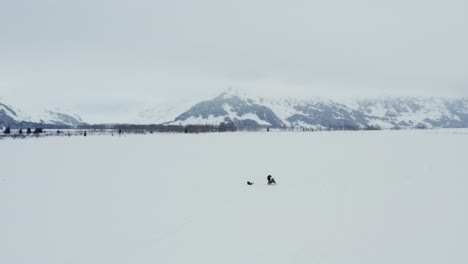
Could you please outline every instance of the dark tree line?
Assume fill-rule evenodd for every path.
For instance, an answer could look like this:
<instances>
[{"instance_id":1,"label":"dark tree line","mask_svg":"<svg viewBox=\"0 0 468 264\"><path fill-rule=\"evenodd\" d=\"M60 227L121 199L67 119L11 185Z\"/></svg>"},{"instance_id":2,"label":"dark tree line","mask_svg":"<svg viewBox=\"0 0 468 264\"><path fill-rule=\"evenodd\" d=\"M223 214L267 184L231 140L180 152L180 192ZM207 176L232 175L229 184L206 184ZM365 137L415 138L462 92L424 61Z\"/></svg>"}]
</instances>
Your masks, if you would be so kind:
<instances>
[{"instance_id":1,"label":"dark tree line","mask_svg":"<svg viewBox=\"0 0 468 264\"><path fill-rule=\"evenodd\" d=\"M31 128L27 128L26 133L28 135L32 133L35 134L40 134L44 132L44 129L42 128L35 128L34 132L32 132ZM12 133L10 127L6 127L4 131L3 132L4 134L9 135ZM23 129L19 129L18 132L19 135L23 135Z\"/></svg>"},{"instance_id":2,"label":"dark tree line","mask_svg":"<svg viewBox=\"0 0 468 264\"><path fill-rule=\"evenodd\" d=\"M381 130L381 128L377 126L364 126L366 127L350 125L331 125L324 127L313 128L297 127L288 127L284 126L280 127L256 126L240 127L231 122L223 122L218 125L188 125L184 126L180 125L143 125L121 124L109 125L111 124L83 125L71 130L64 132L58 127L46 133L44 128L40 127L34 129L28 128L25 133L22 128L13 136L10 127L5 128L3 132L4 136L17 137L24 137L31 134L38 136L40 135L47 136L78 136L99 135L104 135L109 134L113 136L115 135L133 134L162 133L183 133L188 134L195 133L214 133L223 132L246 131L252 132L259 131L265 131L269 132L272 129L276 129L285 131L306 132L318 131L355 130Z\"/></svg>"},{"instance_id":3,"label":"dark tree line","mask_svg":"<svg viewBox=\"0 0 468 264\"><path fill-rule=\"evenodd\" d=\"M184 126L180 125L135 125L129 124L107 125L106 124L100 125L93 125L81 126L78 128L83 129L93 130L100 129L102 130L107 129L116 130L119 135L129 133L135 134L142 133L199 133L222 132L227 132L236 131L239 129L232 123L224 122L217 125L188 125Z\"/></svg>"}]
</instances>

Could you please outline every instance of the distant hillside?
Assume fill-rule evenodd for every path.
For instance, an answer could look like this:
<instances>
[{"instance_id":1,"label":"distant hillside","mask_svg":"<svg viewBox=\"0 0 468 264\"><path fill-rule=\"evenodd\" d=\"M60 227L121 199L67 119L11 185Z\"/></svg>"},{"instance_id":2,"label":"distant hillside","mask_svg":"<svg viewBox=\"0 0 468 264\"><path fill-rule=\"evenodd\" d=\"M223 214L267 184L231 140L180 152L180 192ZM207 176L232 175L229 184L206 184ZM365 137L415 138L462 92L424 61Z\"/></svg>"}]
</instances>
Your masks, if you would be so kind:
<instances>
[{"instance_id":1,"label":"distant hillside","mask_svg":"<svg viewBox=\"0 0 468 264\"><path fill-rule=\"evenodd\" d=\"M248 127L280 127L289 126L310 128L327 127L360 127L377 126L381 128L455 128L468 127L468 98L428 98L406 97L386 97L382 98L349 100L343 102L315 97L311 98L283 98L277 99L262 97L255 97L232 90L228 90L214 98L194 104L184 110L174 107L166 109L170 116L164 116L165 111L158 111L157 119L160 123L178 125L201 124L216 125L222 122L233 123L237 126ZM139 123L145 123L144 117L148 115L148 111L140 115ZM173 110L179 109L179 115ZM153 123L148 119L146 123Z\"/></svg>"},{"instance_id":2,"label":"distant hillside","mask_svg":"<svg viewBox=\"0 0 468 264\"><path fill-rule=\"evenodd\" d=\"M8 127L15 128L41 127L48 128L59 127L61 128L74 127L85 124L82 120L78 115L64 112L60 110L43 110L38 112L32 113L26 113L19 109L7 104L3 102L0 102L0 128Z\"/></svg>"}]
</instances>

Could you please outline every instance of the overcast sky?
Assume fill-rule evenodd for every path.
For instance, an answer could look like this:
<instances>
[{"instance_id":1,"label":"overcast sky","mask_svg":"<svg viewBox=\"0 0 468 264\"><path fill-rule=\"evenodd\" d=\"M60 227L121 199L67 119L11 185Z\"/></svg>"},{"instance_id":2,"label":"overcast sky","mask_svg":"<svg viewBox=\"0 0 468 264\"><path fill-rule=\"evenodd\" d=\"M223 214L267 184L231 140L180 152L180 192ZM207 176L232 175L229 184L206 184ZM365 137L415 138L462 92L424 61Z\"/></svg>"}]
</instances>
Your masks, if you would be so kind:
<instances>
[{"instance_id":1,"label":"overcast sky","mask_svg":"<svg viewBox=\"0 0 468 264\"><path fill-rule=\"evenodd\" d=\"M299 1L249 0L224 1L216 0L179 1L137 0L74 0L0 0L0 96L22 104L43 105L102 107L112 109L119 105L138 106L140 102L161 102L181 97L192 98L215 94L229 87L251 90L265 94L287 94L330 96L375 96L398 95L449 96L468 96L468 0L394 0L390 1L362 0Z\"/></svg>"}]
</instances>

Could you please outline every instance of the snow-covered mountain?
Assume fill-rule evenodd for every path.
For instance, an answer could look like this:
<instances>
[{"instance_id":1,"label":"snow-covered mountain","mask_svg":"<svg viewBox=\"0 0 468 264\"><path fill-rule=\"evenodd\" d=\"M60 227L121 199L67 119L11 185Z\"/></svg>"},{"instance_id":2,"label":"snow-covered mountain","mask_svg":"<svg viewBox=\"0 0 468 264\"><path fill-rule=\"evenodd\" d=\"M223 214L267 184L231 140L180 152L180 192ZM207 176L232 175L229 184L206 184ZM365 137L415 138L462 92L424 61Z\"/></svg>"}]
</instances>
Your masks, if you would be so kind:
<instances>
[{"instance_id":1,"label":"snow-covered mountain","mask_svg":"<svg viewBox=\"0 0 468 264\"><path fill-rule=\"evenodd\" d=\"M288 98L275 98L256 96L233 89L229 89L207 100L197 102L185 101L146 108L138 114L132 114L137 117L124 123L131 124L218 125L222 122L231 123L239 127L286 127L325 128L329 127L340 128L363 128L371 126L377 126L381 128L455 128L468 127L468 98L430 98L408 97L392 97L331 100L317 97ZM85 124L79 116L68 111L60 109L33 111L27 112L7 104L0 100L0 128L7 127L17 128L36 127L74 127Z\"/></svg>"},{"instance_id":2,"label":"snow-covered mountain","mask_svg":"<svg viewBox=\"0 0 468 264\"><path fill-rule=\"evenodd\" d=\"M5 127L22 128L38 126L47 127L75 127L84 123L81 118L81 117L66 110L59 109L49 110L34 111L34 114L27 113L17 108L7 104L0 101L0 127Z\"/></svg>"},{"instance_id":3,"label":"snow-covered mountain","mask_svg":"<svg viewBox=\"0 0 468 264\"><path fill-rule=\"evenodd\" d=\"M222 122L233 122L236 126L247 127L304 127L308 128L327 127L360 127L377 126L383 128L392 128L396 127L407 128L447 128L468 127L468 98L427 98L405 97L390 97L366 99L344 100L334 100L315 97L309 98L271 98L250 96L245 93L230 89L212 99L200 102L183 110L183 106L178 108L173 106L156 110L141 113L139 123L159 123L180 125L199 124L217 125Z\"/></svg>"},{"instance_id":4,"label":"snow-covered mountain","mask_svg":"<svg viewBox=\"0 0 468 264\"><path fill-rule=\"evenodd\" d=\"M397 97L395 98L387 97L376 99L366 99L356 100L353 107L358 111L371 116L377 117L384 126L413 127L430 127L453 128L468 127L468 98L427 98L405 97Z\"/></svg>"},{"instance_id":5,"label":"snow-covered mountain","mask_svg":"<svg viewBox=\"0 0 468 264\"><path fill-rule=\"evenodd\" d=\"M229 90L217 96L211 100L201 102L196 104L192 107L175 118L172 124L182 125L193 124L218 124L222 122L231 122L238 126L248 127L253 126L272 126L277 127L282 125L283 123L273 111L269 108L257 101L249 98L245 95L232 90Z\"/></svg>"},{"instance_id":6,"label":"snow-covered mountain","mask_svg":"<svg viewBox=\"0 0 468 264\"><path fill-rule=\"evenodd\" d=\"M168 123L172 122L182 113L188 109L189 109L196 103L193 101L177 101L173 102L156 105L157 106L147 108L139 113L136 118L129 123L142 124L157 124Z\"/></svg>"}]
</instances>

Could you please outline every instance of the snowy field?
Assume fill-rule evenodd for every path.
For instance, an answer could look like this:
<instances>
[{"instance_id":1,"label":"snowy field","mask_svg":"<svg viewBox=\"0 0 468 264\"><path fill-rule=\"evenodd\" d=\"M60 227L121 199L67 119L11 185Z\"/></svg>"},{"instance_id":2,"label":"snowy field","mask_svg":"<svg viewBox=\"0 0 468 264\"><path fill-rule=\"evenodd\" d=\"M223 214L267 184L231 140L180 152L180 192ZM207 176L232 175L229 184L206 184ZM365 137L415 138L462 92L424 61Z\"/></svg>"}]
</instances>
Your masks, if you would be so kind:
<instances>
[{"instance_id":1,"label":"snowy field","mask_svg":"<svg viewBox=\"0 0 468 264\"><path fill-rule=\"evenodd\" d=\"M468 130L453 130L285 133L171 134L37 138L21 140L0 139L0 264L101 264L188 263L213 264L278 263L395 264L468 263ZM266 177L270 173L277 179L278 186L266 186ZM254 182L253 186L246 186L247 179Z\"/></svg>"}]
</instances>

